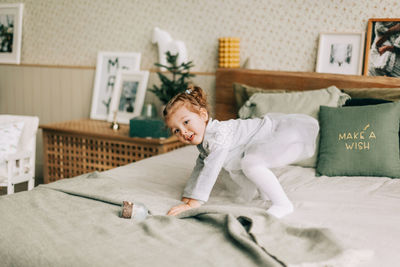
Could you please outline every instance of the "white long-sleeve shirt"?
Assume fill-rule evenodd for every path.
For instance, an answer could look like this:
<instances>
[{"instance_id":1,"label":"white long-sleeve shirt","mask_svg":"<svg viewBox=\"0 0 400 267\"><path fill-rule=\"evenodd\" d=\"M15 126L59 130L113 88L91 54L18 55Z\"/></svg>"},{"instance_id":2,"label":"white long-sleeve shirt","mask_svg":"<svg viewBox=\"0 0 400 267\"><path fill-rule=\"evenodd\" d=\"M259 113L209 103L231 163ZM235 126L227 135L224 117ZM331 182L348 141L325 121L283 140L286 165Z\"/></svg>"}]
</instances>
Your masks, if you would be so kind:
<instances>
[{"instance_id":1,"label":"white long-sleeve shirt","mask_svg":"<svg viewBox=\"0 0 400 267\"><path fill-rule=\"evenodd\" d=\"M312 123L318 125L316 120L308 116L300 114L292 114L288 115L274 113L276 114L268 114L262 118L258 118L242 120L242 119L223 121L214 120L210 119L206 127L204 138L202 143L196 146L200 153L197 159L196 164L184 190L183 197L190 198L206 202L221 170L223 168L230 172L241 169L240 165L240 161L243 156L247 146L258 142L263 143L268 142L268 138L274 131L277 124L285 120L289 119L294 127ZM308 142L312 145L315 145L315 134L311 133L309 141L305 140L303 142ZM304 133L305 139L307 139L308 134ZM293 124L293 121L298 121L298 123Z\"/></svg>"}]
</instances>

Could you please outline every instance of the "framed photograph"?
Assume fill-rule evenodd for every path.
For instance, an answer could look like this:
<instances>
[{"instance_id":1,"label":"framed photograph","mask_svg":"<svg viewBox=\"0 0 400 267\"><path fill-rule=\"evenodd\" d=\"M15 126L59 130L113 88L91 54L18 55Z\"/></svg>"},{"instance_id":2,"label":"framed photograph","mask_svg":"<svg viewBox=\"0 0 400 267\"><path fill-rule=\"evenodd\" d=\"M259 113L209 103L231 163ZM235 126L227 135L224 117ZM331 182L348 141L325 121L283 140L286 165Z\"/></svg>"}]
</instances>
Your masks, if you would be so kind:
<instances>
[{"instance_id":1,"label":"framed photograph","mask_svg":"<svg viewBox=\"0 0 400 267\"><path fill-rule=\"evenodd\" d=\"M148 71L119 71L117 75L115 86L110 106L110 112L108 116L108 121L114 121L114 116L116 116L116 122L122 123L129 124L129 120L134 117L140 116L142 110L145 97L149 73Z\"/></svg>"},{"instance_id":2,"label":"framed photograph","mask_svg":"<svg viewBox=\"0 0 400 267\"><path fill-rule=\"evenodd\" d=\"M373 76L379 76L400 77L400 19L377 19L373 18L368 20L367 36L364 67L364 75Z\"/></svg>"},{"instance_id":3,"label":"framed photograph","mask_svg":"<svg viewBox=\"0 0 400 267\"><path fill-rule=\"evenodd\" d=\"M135 71L140 69L141 53L108 52L99 52L97 59L95 79L94 87L93 91L90 118L92 119L107 120L109 114L111 101L118 71L122 70L127 71Z\"/></svg>"},{"instance_id":4,"label":"framed photograph","mask_svg":"<svg viewBox=\"0 0 400 267\"><path fill-rule=\"evenodd\" d=\"M6 63L19 64L20 62L22 32L22 28L23 4L19 3L20 4L0 4L0 63Z\"/></svg>"},{"instance_id":5,"label":"framed photograph","mask_svg":"<svg viewBox=\"0 0 400 267\"><path fill-rule=\"evenodd\" d=\"M325 73L360 75L362 74L363 55L364 49L364 35L363 31L358 33L321 33L319 39L318 53L317 57L316 72Z\"/></svg>"}]
</instances>

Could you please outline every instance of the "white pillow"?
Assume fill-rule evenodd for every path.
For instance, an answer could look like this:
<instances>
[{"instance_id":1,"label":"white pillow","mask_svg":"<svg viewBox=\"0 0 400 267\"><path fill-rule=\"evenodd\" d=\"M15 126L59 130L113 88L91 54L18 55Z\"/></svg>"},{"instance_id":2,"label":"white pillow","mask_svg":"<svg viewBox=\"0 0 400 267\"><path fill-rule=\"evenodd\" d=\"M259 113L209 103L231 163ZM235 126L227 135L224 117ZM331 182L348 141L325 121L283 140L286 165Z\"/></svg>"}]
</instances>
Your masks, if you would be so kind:
<instances>
[{"instance_id":1,"label":"white pillow","mask_svg":"<svg viewBox=\"0 0 400 267\"><path fill-rule=\"evenodd\" d=\"M9 122L7 123L0 124L0 162L2 158L3 158L7 155L12 154L17 152L20 139L24 125L24 122Z\"/></svg>"},{"instance_id":2,"label":"white pillow","mask_svg":"<svg viewBox=\"0 0 400 267\"><path fill-rule=\"evenodd\" d=\"M336 107L342 106L346 101L351 98L349 95L342 92L335 86L331 86L325 89L302 91L298 92L278 93L257 93L253 94L250 98L239 110L239 117L243 119L261 117L268 113L281 113L290 114L295 113L306 114L313 117L318 120L318 116L321 105L325 106ZM316 141L316 150L314 154L311 158L298 162L295 165L306 167L316 167L319 144L319 134Z\"/></svg>"},{"instance_id":3,"label":"white pillow","mask_svg":"<svg viewBox=\"0 0 400 267\"><path fill-rule=\"evenodd\" d=\"M239 117L244 119L247 118L252 118L261 117L268 113L283 113L288 114L295 113L306 114L318 119L319 110L321 105L333 107L342 106L350 97L350 96L342 92L335 86L331 86L325 89L302 91L298 92L278 93L268 93L268 90L264 93L255 93L250 98L239 110Z\"/></svg>"}]
</instances>

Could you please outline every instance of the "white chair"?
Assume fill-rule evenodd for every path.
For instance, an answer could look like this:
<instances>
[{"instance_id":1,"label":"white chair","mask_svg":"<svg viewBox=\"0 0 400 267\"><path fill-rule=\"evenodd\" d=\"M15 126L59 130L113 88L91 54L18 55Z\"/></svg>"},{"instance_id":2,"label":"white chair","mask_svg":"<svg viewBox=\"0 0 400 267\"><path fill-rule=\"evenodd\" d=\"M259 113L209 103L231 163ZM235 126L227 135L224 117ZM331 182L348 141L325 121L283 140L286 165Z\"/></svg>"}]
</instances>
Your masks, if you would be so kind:
<instances>
[{"instance_id":1,"label":"white chair","mask_svg":"<svg viewBox=\"0 0 400 267\"><path fill-rule=\"evenodd\" d=\"M14 185L23 182L28 182L28 190L33 189L35 182L34 178L35 172L36 135L38 130L39 118L34 116L4 115L0 115L0 131L2 131L0 138L0 145L2 145L2 150L0 150L0 187L7 187L7 194L14 194Z\"/></svg>"}]
</instances>

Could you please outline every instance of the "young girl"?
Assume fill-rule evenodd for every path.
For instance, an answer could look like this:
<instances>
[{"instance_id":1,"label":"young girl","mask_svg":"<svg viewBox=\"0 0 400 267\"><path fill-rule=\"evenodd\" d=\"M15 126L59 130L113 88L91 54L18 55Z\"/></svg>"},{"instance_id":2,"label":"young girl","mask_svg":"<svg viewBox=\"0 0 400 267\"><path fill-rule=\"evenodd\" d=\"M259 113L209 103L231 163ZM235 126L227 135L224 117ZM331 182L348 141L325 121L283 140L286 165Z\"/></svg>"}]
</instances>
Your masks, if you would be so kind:
<instances>
[{"instance_id":1,"label":"young girl","mask_svg":"<svg viewBox=\"0 0 400 267\"><path fill-rule=\"evenodd\" d=\"M293 206L283 190L277 178L270 169L287 165L310 157L314 154L316 138L319 130L318 122L314 118L301 114L286 114L270 113L261 118L243 120L239 119L235 120L219 121L211 119L207 110L207 101L204 91L198 87L189 87L186 91L177 95L169 101L163 112L166 124L182 143L196 145L200 153L195 166L184 190L182 200L183 204L174 207L169 210L168 215L176 215L188 209L198 207L207 201L221 169L225 169L231 174L232 178L239 173L252 182L259 191L263 199L270 199L273 205L266 211L272 215L279 218L293 212Z\"/></svg>"}]
</instances>

